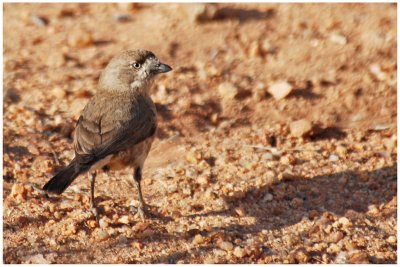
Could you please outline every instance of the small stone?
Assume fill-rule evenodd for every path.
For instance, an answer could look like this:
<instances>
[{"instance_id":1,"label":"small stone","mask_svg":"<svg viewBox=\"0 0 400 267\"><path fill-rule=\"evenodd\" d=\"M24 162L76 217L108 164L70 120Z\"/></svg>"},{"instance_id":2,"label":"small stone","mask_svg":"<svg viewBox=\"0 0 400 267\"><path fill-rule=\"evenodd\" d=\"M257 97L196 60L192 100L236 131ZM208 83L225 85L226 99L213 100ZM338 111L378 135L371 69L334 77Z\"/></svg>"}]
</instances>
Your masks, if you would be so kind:
<instances>
[{"instance_id":1,"label":"small stone","mask_svg":"<svg viewBox=\"0 0 400 267\"><path fill-rule=\"evenodd\" d=\"M369 261L369 257L367 253L365 252L356 252L349 257L348 262L348 263L355 264L366 264L370 263Z\"/></svg>"},{"instance_id":2,"label":"small stone","mask_svg":"<svg viewBox=\"0 0 400 267\"><path fill-rule=\"evenodd\" d=\"M289 124L290 131L292 136L297 137L302 137L308 134L312 129L313 128L312 123L305 119L300 119Z\"/></svg>"},{"instance_id":3,"label":"small stone","mask_svg":"<svg viewBox=\"0 0 400 267\"><path fill-rule=\"evenodd\" d=\"M205 242L205 238L200 234L198 234L193 238L192 245L197 245L201 244Z\"/></svg>"},{"instance_id":4,"label":"small stone","mask_svg":"<svg viewBox=\"0 0 400 267\"><path fill-rule=\"evenodd\" d=\"M198 22L209 21L214 19L218 10L216 5L211 3L199 3L197 4L192 4L187 6L187 12L192 22Z\"/></svg>"},{"instance_id":5,"label":"small stone","mask_svg":"<svg viewBox=\"0 0 400 267\"><path fill-rule=\"evenodd\" d=\"M343 236L343 232L339 231L335 232L332 232L326 239L327 242L332 243L336 243L343 239L344 235Z\"/></svg>"},{"instance_id":6,"label":"small stone","mask_svg":"<svg viewBox=\"0 0 400 267\"><path fill-rule=\"evenodd\" d=\"M93 39L92 35L88 32L84 31L77 31L75 32L71 32L68 37L68 44L72 47L78 48L82 48L90 46L93 44Z\"/></svg>"},{"instance_id":7,"label":"small stone","mask_svg":"<svg viewBox=\"0 0 400 267\"><path fill-rule=\"evenodd\" d=\"M342 228L347 228L352 226L352 225L351 221L347 218L346 217L342 217L340 218L339 218L338 222L344 227Z\"/></svg>"},{"instance_id":8,"label":"small stone","mask_svg":"<svg viewBox=\"0 0 400 267\"><path fill-rule=\"evenodd\" d=\"M249 52L248 52L250 57L253 58L255 58L261 56L261 52L262 53L260 45L258 41L255 41L251 43L249 48Z\"/></svg>"},{"instance_id":9,"label":"small stone","mask_svg":"<svg viewBox=\"0 0 400 267\"><path fill-rule=\"evenodd\" d=\"M109 238L109 235L107 231L102 230L98 230L97 232L96 230L96 239L101 241L105 240Z\"/></svg>"},{"instance_id":10,"label":"small stone","mask_svg":"<svg viewBox=\"0 0 400 267\"><path fill-rule=\"evenodd\" d=\"M97 222L94 220L89 220L87 223L88 227L93 229L97 227Z\"/></svg>"},{"instance_id":11,"label":"small stone","mask_svg":"<svg viewBox=\"0 0 400 267\"><path fill-rule=\"evenodd\" d=\"M233 255L238 258L242 258L246 256L246 252L245 249L242 248L238 246L234 248Z\"/></svg>"},{"instance_id":12,"label":"small stone","mask_svg":"<svg viewBox=\"0 0 400 267\"><path fill-rule=\"evenodd\" d=\"M347 38L345 36L335 33L331 33L329 36L329 40L334 43L342 45L345 45L347 42Z\"/></svg>"},{"instance_id":13,"label":"small stone","mask_svg":"<svg viewBox=\"0 0 400 267\"><path fill-rule=\"evenodd\" d=\"M126 22L131 21L132 18L131 17L129 14L119 13L116 14L115 13L113 17L115 21L120 22Z\"/></svg>"},{"instance_id":14,"label":"small stone","mask_svg":"<svg viewBox=\"0 0 400 267\"><path fill-rule=\"evenodd\" d=\"M109 225L108 221L106 220L108 219L102 218L101 218L99 222L99 226L104 229L105 227L106 229Z\"/></svg>"},{"instance_id":15,"label":"small stone","mask_svg":"<svg viewBox=\"0 0 400 267\"><path fill-rule=\"evenodd\" d=\"M391 244L392 245L397 245L397 240L396 236L390 236L387 238L387 242Z\"/></svg>"},{"instance_id":16,"label":"small stone","mask_svg":"<svg viewBox=\"0 0 400 267\"><path fill-rule=\"evenodd\" d=\"M244 208L242 207L238 207L236 208L235 209L235 213L240 217L242 217L246 215L246 212Z\"/></svg>"},{"instance_id":17,"label":"small stone","mask_svg":"<svg viewBox=\"0 0 400 267\"><path fill-rule=\"evenodd\" d=\"M223 82L225 83L221 83L218 87L218 92L223 99L231 100L235 98L235 97L239 92L238 88L233 84L229 82Z\"/></svg>"},{"instance_id":18,"label":"small stone","mask_svg":"<svg viewBox=\"0 0 400 267\"><path fill-rule=\"evenodd\" d=\"M280 163L287 165L292 165L296 162L296 158L293 156L289 154L288 155L282 156L280 160Z\"/></svg>"},{"instance_id":19,"label":"small stone","mask_svg":"<svg viewBox=\"0 0 400 267\"><path fill-rule=\"evenodd\" d=\"M48 19L42 16L40 16L36 14L32 14L31 16L31 20L36 26L41 27L46 27L48 24L49 23Z\"/></svg>"},{"instance_id":20,"label":"small stone","mask_svg":"<svg viewBox=\"0 0 400 267\"><path fill-rule=\"evenodd\" d=\"M227 241L221 241L218 245L222 250L229 251L233 250L234 247L232 243Z\"/></svg>"},{"instance_id":21,"label":"small stone","mask_svg":"<svg viewBox=\"0 0 400 267\"><path fill-rule=\"evenodd\" d=\"M299 249L295 251L294 256L294 258L298 261L296 262L302 263L306 263L308 262L310 257L308 252L304 249Z\"/></svg>"},{"instance_id":22,"label":"small stone","mask_svg":"<svg viewBox=\"0 0 400 267\"><path fill-rule=\"evenodd\" d=\"M207 175L201 175L197 180L199 184L204 185L208 185L210 181L209 178L209 176Z\"/></svg>"},{"instance_id":23,"label":"small stone","mask_svg":"<svg viewBox=\"0 0 400 267\"><path fill-rule=\"evenodd\" d=\"M43 254L36 254L36 255L28 257L27 262L25 263L36 264L51 264L52 262L44 258Z\"/></svg>"},{"instance_id":24,"label":"small stone","mask_svg":"<svg viewBox=\"0 0 400 267\"><path fill-rule=\"evenodd\" d=\"M22 198L25 198L26 194L27 193L25 188L23 184L17 183L12 186L11 192L11 196L15 198L18 196L22 196Z\"/></svg>"},{"instance_id":25,"label":"small stone","mask_svg":"<svg viewBox=\"0 0 400 267\"><path fill-rule=\"evenodd\" d=\"M137 9L139 7L139 3L138 3L121 2L116 4L119 10L126 11L126 12L129 11Z\"/></svg>"},{"instance_id":26,"label":"small stone","mask_svg":"<svg viewBox=\"0 0 400 267\"><path fill-rule=\"evenodd\" d=\"M293 86L289 83L286 81L277 81L269 86L267 91L273 96L275 100L280 100L284 98L289 95L293 88Z\"/></svg>"},{"instance_id":27,"label":"small stone","mask_svg":"<svg viewBox=\"0 0 400 267\"><path fill-rule=\"evenodd\" d=\"M346 147L340 145L336 147L336 151L339 156L344 157L346 156L347 152L347 151Z\"/></svg>"},{"instance_id":28,"label":"small stone","mask_svg":"<svg viewBox=\"0 0 400 267\"><path fill-rule=\"evenodd\" d=\"M125 215L126 216L122 216L118 221L120 223L125 224L129 224L130 223L129 216Z\"/></svg>"},{"instance_id":29,"label":"small stone","mask_svg":"<svg viewBox=\"0 0 400 267\"><path fill-rule=\"evenodd\" d=\"M337 155L333 154L331 154L328 159L330 161L335 162L339 160L339 157Z\"/></svg>"},{"instance_id":30,"label":"small stone","mask_svg":"<svg viewBox=\"0 0 400 267\"><path fill-rule=\"evenodd\" d=\"M266 193L263 198L262 201L265 202L271 202L273 199L273 195L269 193Z\"/></svg>"},{"instance_id":31,"label":"small stone","mask_svg":"<svg viewBox=\"0 0 400 267\"><path fill-rule=\"evenodd\" d=\"M141 232L148 228L150 224L147 222L141 222L137 223L134 227L133 225L132 230L134 230L136 232Z\"/></svg>"},{"instance_id":32,"label":"small stone","mask_svg":"<svg viewBox=\"0 0 400 267\"><path fill-rule=\"evenodd\" d=\"M372 73L374 77L380 81L386 80L387 78L386 74L382 71L380 65L375 63L375 64L370 65L369 69L371 73Z\"/></svg>"}]
</instances>

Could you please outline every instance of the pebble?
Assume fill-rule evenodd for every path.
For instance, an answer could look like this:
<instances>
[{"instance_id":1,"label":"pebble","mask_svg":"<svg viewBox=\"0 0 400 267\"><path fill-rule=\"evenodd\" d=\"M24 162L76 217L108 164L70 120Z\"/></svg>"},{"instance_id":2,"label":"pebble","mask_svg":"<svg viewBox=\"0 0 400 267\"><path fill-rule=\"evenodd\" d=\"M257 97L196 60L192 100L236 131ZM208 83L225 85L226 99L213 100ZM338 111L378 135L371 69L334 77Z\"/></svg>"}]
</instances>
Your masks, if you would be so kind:
<instances>
[{"instance_id":1,"label":"pebble","mask_svg":"<svg viewBox=\"0 0 400 267\"><path fill-rule=\"evenodd\" d=\"M36 254L36 255L28 257L27 262L27 263L34 264L51 264L52 262L44 258L43 254Z\"/></svg>"},{"instance_id":2,"label":"pebble","mask_svg":"<svg viewBox=\"0 0 400 267\"><path fill-rule=\"evenodd\" d=\"M355 264L368 264L369 262L369 257L367 253L365 252L357 252L353 254L348 258L348 263Z\"/></svg>"},{"instance_id":3,"label":"pebble","mask_svg":"<svg viewBox=\"0 0 400 267\"><path fill-rule=\"evenodd\" d=\"M293 156L289 154L288 155L282 156L280 159L280 163L288 165L292 165L295 164L296 160L297 159Z\"/></svg>"},{"instance_id":4,"label":"pebble","mask_svg":"<svg viewBox=\"0 0 400 267\"><path fill-rule=\"evenodd\" d=\"M311 122L305 119L301 119L290 123L290 125L289 126L291 135L295 137L303 137L309 133L312 129L313 127Z\"/></svg>"},{"instance_id":5,"label":"pebble","mask_svg":"<svg viewBox=\"0 0 400 267\"><path fill-rule=\"evenodd\" d=\"M269 193L266 193L263 198L262 201L263 202L271 202L273 199L273 195Z\"/></svg>"},{"instance_id":6,"label":"pebble","mask_svg":"<svg viewBox=\"0 0 400 267\"><path fill-rule=\"evenodd\" d=\"M192 241L192 245L197 245L201 244L205 242L205 239L202 235L198 234L196 235L195 236Z\"/></svg>"},{"instance_id":7,"label":"pebble","mask_svg":"<svg viewBox=\"0 0 400 267\"><path fill-rule=\"evenodd\" d=\"M127 22L132 20L131 16L128 14L120 13L116 13L118 14L114 14L113 19L118 22Z\"/></svg>"},{"instance_id":8,"label":"pebble","mask_svg":"<svg viewBox=\"0 0 400 267\"><path fill-rule=\"evenodd\" d=\"M303 249L298 249L294 254L294 258L300 263L306 263L308 262L310 257L309 254L306 250L302 248Z\"/></svg>"},{"instance_id":9,"label":"pebble","mask_svg":"<svg viewBox=\"0 0 400 267\"><path fill-rule=\"evenodd\" d=\"M68 44L72 47L78 48L82 48L87 47L92 45L94 40L93 39L92 35L88 32L84 31L80 31L76 32L71 32L68 36L68 41L67 39Z\"/></svg>"},{"instance_id":10,"label":"pebble","mask_svg":"<svg viewBox=\"0 0 400 267\"><path fill-rule=\"evenodd\" d=\"M293 88L293 86L289 83L286 81L277 81L269 86L267 91L273 96L275 100L280 100L284 98L289 95Z\"/></svg>"},{"instance_id":11,"label":"pebble","mask_svg":"<svg viewBox=\"0 0 400 267\"><path fill-rule=\"evenodd\" d=\"M331 154L328 159L330 161L335 162L339 160L339 157L337 155L333 154Z\"/></svg>"},{"instance_id":12,"label":"pebble","mask_svg":"<svg viewBox=\"0 0 400 267\"><path fill-rule=\"evenodd\" d=\"M236 214L240 217L244 217L246 214L246 212L244 208L242 207L239 207L235 208L235 210Z\"/></svg>"},{"instance_id":13,"label":"pebble","mask_svg":"<svg viewBox=\"0 0 400 267\"><path fill-rule=\"evenodd\" d=\"M36 26L41 27L46 27L48 25L49 21L44 17L40 16L36 14L32 14L31 16L31 20Z\"/></svg>"},{"instance_id":14,"label":"pebble","mask_svg":"<svg viewBox=\"0 0 400 267\"><path fill-rule=\"evenodd\" d=\"M121 3L117 3L117 6L119 10L128 11L130 11L138 8L139 7L139 3L119 2Z\"/></svg>"},{"instance_id":15,"label":"pebble","mask_svg":"<svg viewBox=\"0 0 400 267\"><path fill-rule=\"evenodd\" d=\"M197 3L199 4L195 4L187 5L187 12L192 22L198 22L209 21L213 19L214 19L218 9L216 5L211 3Z\"/></svg>"},{"instance_id":16,"label":"pebble","mask_svg":"<svg viewBox=\"0 0 400 267\"><path fill-rule=\"evenodd\" d=\"M342 45L345 45L347 42L347 38L345 36L335 33L331 33L329 36L329 40L334 43Z\"/></svg>"},{"instance_id":17,"label":"pebble","mask_svg":"<svg viewBox=\"0 0 400 267\"><path fill-rule=\"evenodd\" d=\"M238 246L234 248L233 255L238 258L242 258L246 256L246 252L244 248L242 248L239 246Z\"/></svg>"},{"instance_id":18,"label":"pebble","mask_svg":"<svg viewBox=\"0 0 400 267\"><path fill-rule=\"evenodd\" d=\"M238 88L233 84L229 82L223 82L225 83L221 83L218 87L218 92L223 99L230 100L234 99L239 92Z\"/></svg>"},{"instance_id":19,"label":"pebble","mask_svg":"<svg viewBox=\"0 0 400 267\"><path fill-rule=\"evenodd\" d=\"M96 236L96 239L101 241L105 240L109 238L109 235L107 231L103 230L99 230L95 232Z\"/></svg>"},{"instance_id":20,"label":"pebble","mask_svg":"<svg viewBox=\"0 0 400 267\"><path fill-rule=\"evenodd\" d=\"M382 71L380 65L375 63L373 64L371 64L369 68L370 71L373 76L380 81L386 80L387 78L386 74Z\"/></svg>"},{"instance_id":21,"label":"pebble","mask_svg":"<svg viewBox=\"0 0 400 267\"><path fill-rule=\"evenodd\" d=\"M233 250L234 247L232 243L227 241L221 241L218 245L218 247L222 249L222 250L229 251Z\"/></svg>"},{"instance_id":22,"label":"pebble","mask_svg":"<svg viewBox=\"0 0 400 267\"><path fill-rule=\"evenodd\" d=\"M262 55L262 52L260 44L258 41L254 41L250 44L249 49L249 53L248 51L250 58L254 58L258 57Z\"/></svg>"},{"instance_id":23,"label":"pebble","mask_svg":"<svg viewBox=\"0 0 400 267\"><path fill-rule=\"evenodd\" d=\"M338 219L339 224L341 224L344 228L348 228L352 226L352 225L351 221L347 218L346 217L342 217Z\"/></svg>"},{"instance_id":24,"label":"pebble","mask_svg":"<svg viewBox=\"0 0 400 267\"><path fill-rule=\"evenodd\" d=\"M18 196L22 196L24 198L26 195L26 190L23 184L17 183L12 186L11 192L11 196L15 198Z\"/></svg>"},{"instance_id":25,"label":"pebble","mask_svg":"<svg viewBox=\"0 0 400 267\"><path fill-rule=\"evenodd\" d=\"M397 245L397 240L396 236L390 236L387 238L387 242L391 244L392 245Z\"/></svg>"},{"instance_id":26,"label":"pebble","mask_svg":"<svg viewBox=\"0 0 400 267\"><path fill-rule=\"evenodd\" d=\"M120 223L125 224L129 224L130 223L129 216L125 215L126 216L122 216L118 221Z\"/></svg>"}]
</instances>

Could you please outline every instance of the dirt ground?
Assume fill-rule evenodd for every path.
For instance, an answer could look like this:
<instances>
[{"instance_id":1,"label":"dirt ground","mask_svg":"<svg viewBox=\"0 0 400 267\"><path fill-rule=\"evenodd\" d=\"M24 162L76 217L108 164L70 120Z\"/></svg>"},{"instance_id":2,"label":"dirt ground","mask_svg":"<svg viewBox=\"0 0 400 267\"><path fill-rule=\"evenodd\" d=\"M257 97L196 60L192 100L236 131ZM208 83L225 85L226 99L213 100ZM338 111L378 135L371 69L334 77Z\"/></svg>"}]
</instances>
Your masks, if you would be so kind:
<instances>
[{"instance_id":1,"label":"dirt ground","mask_svg":"<svg viewBox=\"0 0 400 267\"><path fill-rule=\"evenodd\" d=\"M3 263L397 263L397 107L397 53L396 4L88 4L8 4L3 5L4 19L3 208ZM73 158L72 137L73 127L83 107L95 92L99 74L111 57L123 49L144 48L152 51L164 62L172 66L173 71L157 79L152 96L158 108L159 130L144 171L143 191L145 199L157 215L143 222L129 210L129 205L137 205L137 193L132 184L132 170L99 174L96 184L96 199L101 209L100 225L96 224L89 210L89 181L83 174L62 195L45 197L38 188Z\"/></svg>"}]
</instances>

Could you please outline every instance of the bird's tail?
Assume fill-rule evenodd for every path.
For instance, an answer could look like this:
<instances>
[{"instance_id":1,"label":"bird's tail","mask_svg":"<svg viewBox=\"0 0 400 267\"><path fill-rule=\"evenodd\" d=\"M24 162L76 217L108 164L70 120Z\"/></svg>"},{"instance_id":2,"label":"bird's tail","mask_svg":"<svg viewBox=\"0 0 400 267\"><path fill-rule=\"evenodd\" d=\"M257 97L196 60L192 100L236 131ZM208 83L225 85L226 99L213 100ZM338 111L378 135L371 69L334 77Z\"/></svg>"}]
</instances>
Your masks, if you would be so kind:
<instances>
[{"instance_id":1,"label":"bird's tail","mask_svg":"<svg viewBox=\"0 0 400 267\"><path fill-rule=\"evenodd\" d=\"M81 172L80 168L77 165L76 161L74 159L68 166L63 169L46 183L43 188L43 190L53 193L60 194L65 191L65 190L77 177Z\"/></svg>"}]
</instances>

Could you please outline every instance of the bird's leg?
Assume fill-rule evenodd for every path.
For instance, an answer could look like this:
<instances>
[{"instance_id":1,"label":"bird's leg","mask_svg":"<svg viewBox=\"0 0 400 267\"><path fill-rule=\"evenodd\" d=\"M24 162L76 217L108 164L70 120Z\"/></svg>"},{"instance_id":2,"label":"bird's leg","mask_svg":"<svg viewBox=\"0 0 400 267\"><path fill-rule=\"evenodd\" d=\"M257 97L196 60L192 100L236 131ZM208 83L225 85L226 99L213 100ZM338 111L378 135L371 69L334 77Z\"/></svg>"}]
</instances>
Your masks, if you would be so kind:
<instances>
[{"instance_id":1,"label":"bird's leg","mask_svg":"<svg viewBox=\"0 0 400 267\"><path fill-rule=\"evenodd\" d=\"M142 220L146 219L145 218L146 212L146 205L143 199L141 188L142 171L140 167L139 167L134 170L134 178L138 193L139 201L138 213Z\"/></svg>"},{"instance_id":2,"label":"bird's leg","mask_svg":"<svg viewBox=\"0 0 400 267\"><path fill-rule=\"evenodd\" d=\"M99 222L99 217L97 208L95 203L94 192L95 180L97 173L95 172L91 172L90 174L89 172L90 186L90 207L91 211L93 214L97 222L98 224Z\"/></svg>"}]
</instances>

